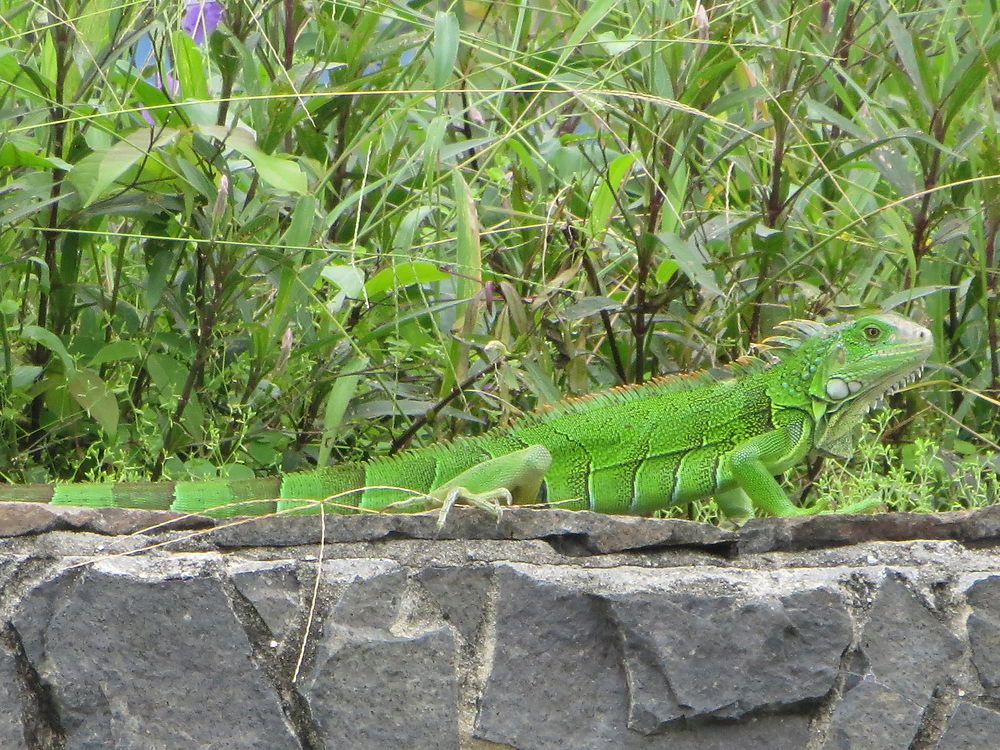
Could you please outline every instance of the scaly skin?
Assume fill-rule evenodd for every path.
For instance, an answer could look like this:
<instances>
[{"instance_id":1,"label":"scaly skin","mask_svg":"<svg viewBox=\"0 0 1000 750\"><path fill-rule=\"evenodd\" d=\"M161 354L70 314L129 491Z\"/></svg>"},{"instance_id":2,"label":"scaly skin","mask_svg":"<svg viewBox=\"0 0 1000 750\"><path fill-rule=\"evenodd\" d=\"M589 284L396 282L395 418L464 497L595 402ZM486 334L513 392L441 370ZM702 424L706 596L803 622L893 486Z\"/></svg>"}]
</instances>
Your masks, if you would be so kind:
<instances>
[{"instance_id":1,"label":"scaly skin","mask_svg":"<svg viewBox=\"0 0 1000 750\"><path fill-rule=\"evenodd\" d=\"M833 326L807 321L789 321L780 326L786 334L767 339L763 346L767 360L746 357L727 367L686 376L672 376L569 400L486 434L353 464L256 480L145 483L0 486L0 500L32 500L70 505L164 508L217 515L257 515L275 511L315 512L323 499L328 511L377 510L414 511L437 506L447 508L457 501L497 510L502 503L549 503L556 507L640 515L714 495L726 516L741 519L755 514L798 515L823 511L822 507L801 508L790 501L774 478L812 453L848 456L864 415L889 393L918 376L933 347L930 331L901 316L884 312ZM846 513L869 507L875 502L837 509Z\"/></svg>"}]
</instances>

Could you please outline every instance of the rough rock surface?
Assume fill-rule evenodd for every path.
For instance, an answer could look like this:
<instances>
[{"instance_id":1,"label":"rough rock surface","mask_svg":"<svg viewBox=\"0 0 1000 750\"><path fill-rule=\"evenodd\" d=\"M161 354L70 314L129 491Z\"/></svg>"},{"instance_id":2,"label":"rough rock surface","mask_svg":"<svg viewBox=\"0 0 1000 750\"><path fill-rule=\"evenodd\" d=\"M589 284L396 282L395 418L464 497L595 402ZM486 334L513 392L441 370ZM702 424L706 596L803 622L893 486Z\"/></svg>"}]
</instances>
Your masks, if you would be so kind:
<instances>
[{"instance_id":1,"label":"rough rock surface","mask_svg":"<svg viewBox=\"0 0 1000 750\"><path fill-rule=\"evenodd\" d=\"M201 561L185 560L187 576L153 572L136 559L120 558L66 571L32 589L16 612L13 623L22 640L26 656L45 685L51 686L53 703L70 748L111 747L121 748L166 747L182 738L185 746L208 748L249 747L257 743L274 748L294 748L299 746L283 715L277 696L253 658L251 644L228 602L220 578L200 573ZM227 738L219 735L220 716L228 725Z\"/></svg>"},{"instance_id":2,"label":"rough rock surface","mask_svg":"<svg viewBox=\"0 0 1000 750\"><path fill-rule=\"evenodd\" d=\"M19 709L23 704L20 694L15 657L0 645L0 704L3 708L0 712L0 747L15 750L27 749L25 734L23 730L23 718Z\"/></svg>"},{"instance_id":3,"label":"rough rock surface","mask_svg":"<svg viewBox=\"0 0 1000 750\"><path fill-rule=\"evenodd\" d=\"M956 513L756 520L737 533L691 523L555 511L506 510L499 522L487 514L456 508L440 536L433 515L313 516L227 521L160 513L0 503L0 749L82 748L232 748L473 750L562 748L813 750L995 750L1000 729L1000 519L997 508Z\"/></svg>"},{"instance_id":4,"label":"rough rock surface","mask_svg":"<svg viewBox=\"0 0 1000 750\"><path fill-rule=\"evenodd\" d=\"M994 698L1000 697L1000 577L991 577L976 582L968 589L967 598L972 610L968 619L968 630L972 653L972 660L987 694Z\"/></svg>"},{"instance_id":5,"label":"rough rock surface","mask_svg":"<svg viewBox=\"0 0 1000 750\"><path fill-rule=\"evenodd\" d=\"M937 744L937 750L995 750L1000 736L1000 712L961 702L948 720L945 732Z\"/></svg>"},{"instance_id":6,"label":"rough rock surface","mask_svg":"<svg viewBox=\"0 0 1000 750\"><path fill-rule=\"evenodd\" d=\"M921 719L922 706L908 701L897 692L883 686L871 679L865 679L853 686L843 694L835 709L823 749L828 750L849 750L868 747L883 750L907 750L912 743Z\"/></svg>"}]
</instances>

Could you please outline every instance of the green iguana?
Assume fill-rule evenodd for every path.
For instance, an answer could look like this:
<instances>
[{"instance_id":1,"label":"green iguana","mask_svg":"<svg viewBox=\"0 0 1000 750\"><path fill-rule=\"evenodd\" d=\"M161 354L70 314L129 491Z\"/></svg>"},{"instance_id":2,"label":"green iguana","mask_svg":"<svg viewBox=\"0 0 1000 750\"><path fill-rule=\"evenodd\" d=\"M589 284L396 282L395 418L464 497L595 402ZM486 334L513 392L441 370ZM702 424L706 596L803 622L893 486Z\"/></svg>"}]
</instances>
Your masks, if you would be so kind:
<instances>
[{"instance_id":1,"label":"green iguana","mask_svg":"<svg viewBox=\"0 0 1000 750\"><path fill-rule=\"evenodd\" d=\"M695 374L669 376L566 401L483 434L358 463L259 479L137 483L87 483L0 486L0 500L36 501L75 506L113 506L175 510L223 516L315 511L324 499L332 512L349 512L353 509L417 511L441 505L441 520L456 500L499 512L500 505L548 503L563 508L640 515L713 495L727 517L746 518L756 512L785 516L818 513L825 508L794 506L774 478L812 453L846 456L852 451L863 417L887 395L918 377L932 349L931 331L895 314L885 312L832 326L797 319L780 324L784 334L766 339L761 347L764 358L743 358L727 366ZM869 502L837 510L848 513L871 507Z\"/></svg>"}]
</instances>

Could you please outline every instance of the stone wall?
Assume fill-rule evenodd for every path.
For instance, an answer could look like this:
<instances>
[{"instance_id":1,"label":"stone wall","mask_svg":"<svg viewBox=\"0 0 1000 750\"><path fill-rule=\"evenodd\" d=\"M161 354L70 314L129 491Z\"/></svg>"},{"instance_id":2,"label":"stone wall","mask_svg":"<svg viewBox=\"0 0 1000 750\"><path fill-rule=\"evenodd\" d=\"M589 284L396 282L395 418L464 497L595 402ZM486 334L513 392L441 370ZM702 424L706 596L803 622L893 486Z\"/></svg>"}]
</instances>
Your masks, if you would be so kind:
<instances>
[{"instance_id":1,"label":"stone wall","mask_svg":"<svg viewBox=\"0 0 1000 750\"><path fill-rule=\"evenodd\" d=\"M4 750L51 748L219 748L403 750L467 748L600 749L997 750L1000 738L1000 508L932 516L895 515L754 520L737 534L697 524L557 511L506 511L499 523L476 511L456 508L438 539L432 516L289 517L230 522L135 511L67 509L0 503L0 746Z\"/></svg>"}]
</instances>

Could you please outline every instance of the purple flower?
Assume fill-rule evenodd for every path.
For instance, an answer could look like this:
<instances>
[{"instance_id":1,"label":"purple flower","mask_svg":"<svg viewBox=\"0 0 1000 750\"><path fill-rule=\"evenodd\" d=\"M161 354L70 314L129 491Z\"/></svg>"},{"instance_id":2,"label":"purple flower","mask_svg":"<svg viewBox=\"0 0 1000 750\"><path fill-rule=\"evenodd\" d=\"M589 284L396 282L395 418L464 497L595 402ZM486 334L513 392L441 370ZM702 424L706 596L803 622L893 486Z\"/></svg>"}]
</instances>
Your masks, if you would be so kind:
<instances>
[{"instance_id":1,"label":"purple flower","mask_svg":"<svg viewBox=\"0 0 1000 750\"><path fill-rule=\"evenodd\" d=\"M181 23L181 28L193 39L196 44L203 44L209 35L216 29L224 12L221 4L215 0L188 0L185 7L185 13Z\"/></svg>"}]
</instances>

